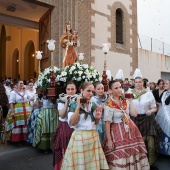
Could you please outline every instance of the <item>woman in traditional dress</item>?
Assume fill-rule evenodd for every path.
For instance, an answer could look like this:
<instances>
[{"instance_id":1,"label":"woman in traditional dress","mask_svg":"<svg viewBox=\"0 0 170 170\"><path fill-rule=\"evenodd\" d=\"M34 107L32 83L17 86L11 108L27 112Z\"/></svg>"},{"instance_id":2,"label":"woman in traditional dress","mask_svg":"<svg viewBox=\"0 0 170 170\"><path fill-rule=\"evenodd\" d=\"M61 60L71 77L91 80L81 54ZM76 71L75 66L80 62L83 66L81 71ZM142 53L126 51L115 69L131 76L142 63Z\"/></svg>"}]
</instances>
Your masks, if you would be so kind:
<instances>
[{"instance_id":1,"label":"woman in traditional dress","mask_svg":"<svg viewBox=\"0 0 170 170\"><path fill-rule=\"evenodd\" d=\"M156 86L157 86L155 82L150 82L149 85L152 92L152 93L156 90Z\"/></svg>"},{"instance_id":2,"label":"woman in traditional dress","mask_svg":"<svg viewBox=\"0 0 170 170\"><path fill-rule=\"evenodd\" d=\"M170 80L166 80L165 83L165 88L167 91L163 93L163 95L161 99L161 104L159 109L155 118L158 123L162 129L163 131L161 140L160 145L160 151L158 151L162 154L166 155L170 155Z\"/></svg>"},{"instance_id":3,"label":"woman in traditional dress","mask_svg":"<svg viewBox=\"0 0 170 170\"><path fill-rule=\"evenodd\" d=\"M32 112L28 120L27 129L28 130L27 133L27 142L31 143L32 145L34 142L34 137L36 130L36 124L37 118L40 113L42 109L42 100L41 96L42 98L41 94L37 95L39 94L35 94L34 97L33 106L32 104L33 108Z\"/></svg>"},{"instance_id":4,"label":"woman in traditional dress","mask_svg":"<svg viewBox=\"0 0 170 170\"><path fill-rule=\"evenodd\" d=\"M9 103L8 102L8 98L5 88L3 84L0 84L0 108L1 106L0 111L0 127L2 123L3 124L4 124L6 116L7 116L8 110L9 109L8 105Z\"/></svg>"},{"instance_id":5,"label":"woman in traditional dress","mask_svg":"<svg viewBox=\"0 0 170 170\"><path fill-rule=\"evenodd\" d=\"M38 114L35 127L35 131L33 143L33 146L38 148L39 149L43 150L46 152L48 152L51 148L52 150L52 138L54 134L58 124L58 113L56 105L56 102L53 103L52 101L45 96L44 96L42 100L43 105L42 108L41 112Z\"/></svg>"},{"instance_id":6,"label":"woman in traditional dress","mask_svg":"<svg viewBox=\"0 0 170 170\"><path fill-rule=\"evenodd\" d=\"M116 80L112 80L114 81L109 82L109 90L111 95L104 107L104 115L106 139L104 141L103 146L107 161L109 165L109 170L115 170L113 169L120 170L148 170L150 169L147 157L147 153L145 145L141 135L138 129L132 120L130 119L129 114L132 116L136 117L137 115L137 110L132 101L132 99L127 100L121 98L122 94L122 89L121 84Z\"/></svg>"},{"instance_id":7,"label":"woman in traditional dress","mask_svg":"<svg viewBox=\"0 0 170 170\"><path fill-rule=\"evenodd\" d=\"M2 130L3 132L5 119L6 118L9 108L8 100L8 96L7 96L5 88L3 84L0 84L0 144L0 146L3 140L4 136L5 135L1 134Z\"/></svg>"},{"instance_id":8,"label":"woman in traditional dress","mask_svg":"<svg viewBox=\"0 0 170 170\"><path fill-rule=\"evenodd\" d=\"M93 84L89 82L85 82L80 86L82 98L77 98L76 102L71 103L69 108L68 117L68 121L69 125L75 129L72 135L67 148L66 151L63 161L61 170L88 170L92 169L97 170L104 169L108 169L108 167L100 142L98 132L94 129L96 129L96 125L100 120L102 113L100 110L96 110L97 105L89 100L93 97L94 88Z\"/></svg>"},{"instance_id":9,"label":"woman in traditional dress","mask_svg":"<svg viewBox=\"0 0 170 170\"><path fill-rule=\"evenodd\" d=\"M91 101L95 103L98 107L99 110L100 108L103 112L104 105L108 98L108 95L110 94L104 93L104 87L102 83L100 82L96 82L94 85L95 90L95 94L92 98ZM102 145L104 139L105 133L104 125L103 114L102 117L100 121L97 125L96 129L99 133L100 141Z\"/></svg>"},{"instance_id":10,"label":"woman in traditional dress","mask_svg":"<svg viewBox=\"0 0 170 170\"><path fill-rule=\"evenodd\" d=\"M155 169L157 168L153 165L156 160L156 154L158 151L158 146L161 135L161 129L157 122L155 120L155 114L154 114L157 110L155 100L153 95L152 92L146 90L143 86L143 81L141 77L135 77L135 88L130 92L132 92L134 97L133 101L137 109L138 113L137 117L135 118L132 117L132 119L135 123L139 129L146 145L147 150L148 154L148 158L151 169Z\"/></svg>"},{"instance_id":11,"label":"woman in traditional dress","mask_svg":"<svg viewBox=\"0 0 170 170\"><path fill-rule=\"evenodd\" d=\"M77 37L75 42L74 36L73 36L70 22L66 22L65 25L65 30L63 34L61 35L60 39L60 43L61 47L65 49L64 53L63 64L63 68L76 62L78 58L77 55L76 50L75 52L75 48L77 45ZM73 41L74 39L74 43Z\"/></svg>"},{"instance_id":12,"label":"woman in traditional dress","mask_svg":"<svg viewBox=\"0 0 170 170\"><path fill-rule=\"evenodd\" d=\"M53 148L52 146L53 154L53 164L55 168L55 170L60 170L61 168L62 161L68 144L71 136L74 129L69 127L68 123L67 122L67 118L68 108L70 97L74 96L76 92L76 85L72 82L68 82L66 88L66 95L63 96L63 94L59 96L58 105L59 119L59 123L55 133L53 137Z\"/></svg>"},{"instance_id":13,"label":"woman in traditional dress","mask_svg":"<svg viewBox=\"0 0 170 170\"><path fill-rule=\"evenodd\" d=\"M5 124L6 124L7 130L7 131L11 131L11 141L14 142L19 142L26 141L27 125L27 121L31 113L31 108L29 104L28 103L28 95L27 95L25 90L23 89L24 85L22 80L18 80L17 85L17 89L11 92L10 94L9 103L10 105L10 109L7 116Z\"/></svg>"},{"instance_id":14,"label":"woman in traditional dress","mask_svg":"<svg viewBox=\"0 0 170 170\"><path fill-rule=\"evenodd\" d=\"M157 89L153 91L154 99L155 97L157 107L159 108L161 101L162 96L165 90L166 91L165 87L164 89L164 80L163 79L159 79L157 83L158 89Z\"/></svg>"},{"instance_id":15,"label":"woman in traditional dress","mask_svg":"<svg viewBox=\"0 0 170 170\"><path fill-rule=\"evenodd\" d=\"M26 92L28 96L29 103L31 107L32 111L33 109L35 96L36 90L35 91L33 84L34 86L33 82L30 81L28 84L28 90L27 88Z\"/></svg>"}]
</instances>

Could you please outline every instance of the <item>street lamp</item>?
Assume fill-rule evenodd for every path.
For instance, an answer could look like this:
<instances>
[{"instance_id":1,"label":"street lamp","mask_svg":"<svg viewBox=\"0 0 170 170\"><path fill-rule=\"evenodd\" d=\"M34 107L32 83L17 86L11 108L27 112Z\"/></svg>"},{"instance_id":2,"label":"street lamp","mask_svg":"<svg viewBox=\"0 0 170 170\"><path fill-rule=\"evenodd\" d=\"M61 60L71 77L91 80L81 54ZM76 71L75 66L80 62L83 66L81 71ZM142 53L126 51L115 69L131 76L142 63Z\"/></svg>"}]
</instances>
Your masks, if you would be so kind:
<instances>
[{"instance_id":1,"label":"street lamp","mask_svg":"<svg viewBox=\"0 0 170 170\"><path fill-rule=\"evenodd\" d=\"M52 39L50 40L45 41L48 43L48 48L51 53L51 62L52 70L54 68L53 63L53 53L55 49L55 43L56 41Z\"/></svg>"},{"instance_id":2,"label":"street lamp","mask_svg":"<svg viewBox=\"0 0 170 170\"><path fill-rule=\"evenodd\" d=\"M56 85L56 80L55 82L56 77L54 73L53 57L53 53L55 49L55 43L56 41L52 39L50 40L45 41L48 43L48 48L51 53L51 65L52 69L50 79L50 85L51 87L55 87Z\"/></svg>"},{"instance_id":3,"label":"street lamp","mask_svg":"<svg viewBox=\"0 0 170 170\"><path fill-rule=\"evenodd\" d=\"M108 45L110 44L106 43L101 44L103 45L103 46L102 50L105 55L104 66L104 68L102 77L102 79L103 77L102 82L104 86L104 91L108 91L108 83L106 71L107 64L106 63L106 55L109 51L109 46Z\"/></svg>"},{"instance_id":4,"label":"street lamp","mask_svg":"<svg viewBox=\"0 0 170 170\"><path fill-rule=\"evenodd\" d=\"M42 53L44 52L40 51L36 51L36 57L39 62L38 73L39 75L41 73L40 62L40 61L42 58Z\"/></svg>"},{"instance_id":5,"label":"street lamp","mask_svg":"<svg viewBox=\"0 0 170 170\"><path fill-rule=\"evenodd\" d=\"M80 64L82 65L82 61L84 60L84 53L78 53L79 57Z\"/></svg>"},{"instance_id":6,"label":"street lamp","mask_svg":"<svg viewBox=\"0 0 170 170\"><path fill-rule=\"evenodd\" d=\"M108 45L110 44L106 43L101 44L103 45L103 46L102 50L105 55L104 67L104 71L106 71L107 64L106 63L106 55L109 51L109 46Z\"/></svg>"}]
</instances>

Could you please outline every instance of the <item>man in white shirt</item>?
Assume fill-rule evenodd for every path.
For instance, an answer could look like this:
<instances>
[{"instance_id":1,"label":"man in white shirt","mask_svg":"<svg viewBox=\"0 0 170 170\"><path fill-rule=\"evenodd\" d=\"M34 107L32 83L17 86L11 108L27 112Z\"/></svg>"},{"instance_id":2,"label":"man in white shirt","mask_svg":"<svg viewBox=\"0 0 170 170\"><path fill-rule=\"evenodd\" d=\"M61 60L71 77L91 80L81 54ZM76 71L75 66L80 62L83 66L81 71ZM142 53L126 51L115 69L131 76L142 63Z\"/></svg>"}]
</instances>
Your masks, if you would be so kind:
<instances>
[{"instance_id":1,"label":"man in white shirt","mask_svg":"<svg viewBox=\"0 0 170 170\"><path fill-rule=\"evenodd\" d=\"M131 93L131 90L129 86L129 81L128 80L124 80L122 86L122 92L123 94L130 93Z\"/></svg>"},{"instance_id":2,"label":"man in white shirt","mask_svg":"<svg viewBox=\"0 0 170 170\"><path fill-rule=\"evenodd\" d=\"M8 100L10 95L11 90L12 90L10 86L11 84L10 80L7 79L4 87L5 87L7 96L8 96Z\"/></svg>"}]
</instances>

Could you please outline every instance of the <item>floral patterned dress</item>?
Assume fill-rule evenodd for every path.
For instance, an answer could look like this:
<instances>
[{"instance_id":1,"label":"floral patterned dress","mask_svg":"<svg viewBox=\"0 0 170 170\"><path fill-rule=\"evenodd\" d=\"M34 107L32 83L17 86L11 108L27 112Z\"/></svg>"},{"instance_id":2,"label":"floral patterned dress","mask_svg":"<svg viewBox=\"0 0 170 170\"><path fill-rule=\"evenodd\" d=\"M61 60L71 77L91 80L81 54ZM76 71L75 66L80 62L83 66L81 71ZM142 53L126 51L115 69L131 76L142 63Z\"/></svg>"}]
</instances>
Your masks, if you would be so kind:
<instances>
[{"instance_id":1,"label":"floral patterned dress","mask_svg":"<svg viewBox=\"0 0 170 170\"><path fill-rule=\"evenodd\" d=\"M162 132L162 137L160 143L160 151L158 151L162 154L166 155L170 155L170 104L165 105L165 101L170 94L170 92L167 91L166 93L165 91L161 99L161 104L160 109L159 109L155 118L158 123L162 129L163 133Z\"/></svg>"}]
</instances>

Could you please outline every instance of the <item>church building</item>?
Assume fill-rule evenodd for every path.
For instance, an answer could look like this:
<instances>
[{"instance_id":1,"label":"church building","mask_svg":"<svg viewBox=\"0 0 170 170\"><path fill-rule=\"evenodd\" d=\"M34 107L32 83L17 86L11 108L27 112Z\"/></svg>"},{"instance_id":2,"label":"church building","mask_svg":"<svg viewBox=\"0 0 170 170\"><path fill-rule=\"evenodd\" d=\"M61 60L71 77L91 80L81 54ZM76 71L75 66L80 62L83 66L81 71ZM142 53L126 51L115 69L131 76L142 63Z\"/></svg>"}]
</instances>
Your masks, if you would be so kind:
<instances>
[{"instance_id":1,"label":"church building","mask_svg":"<svg viewBox=\"0 0 170 170\"><path fill-rule=\"evenodd\" d=\"M31 78L37 78L38 74L38 61L36 58L36 51L42 51L41 70L43 70L51 64L51 58L50 51L48 50L46 41L50 39L56 40L54 54L54 65L60 68L62 67L64 52L60 45L60 37L64 31L64 26L66 21L70 21L72 30L77 30L80 42L80 46L76 48L76 53L84 53L84 59L82 62L93 66L102 74L104 66L105 55L102 51L103 43L110 43L110 50L106 56L107 70L110 70L114 79L118 69L122 69L124 73L124 77L131 78L134 71L138 66L137 20L137 0L53 0L17 0L9 2L9 1L0 0L0 73L1 79L11 76L14 79L19 78L27 80Z\"/></svg>"}]
</instances>

